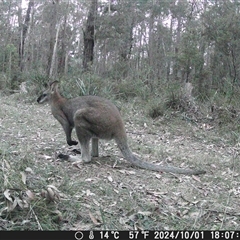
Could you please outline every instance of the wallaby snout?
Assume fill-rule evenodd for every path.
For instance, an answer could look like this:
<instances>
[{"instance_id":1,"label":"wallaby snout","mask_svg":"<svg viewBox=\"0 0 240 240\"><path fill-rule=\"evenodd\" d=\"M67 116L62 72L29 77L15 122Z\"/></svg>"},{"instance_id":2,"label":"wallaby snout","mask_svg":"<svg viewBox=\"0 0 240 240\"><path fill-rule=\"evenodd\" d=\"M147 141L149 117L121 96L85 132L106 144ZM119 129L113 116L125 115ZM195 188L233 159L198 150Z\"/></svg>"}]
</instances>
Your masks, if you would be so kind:
<instances>
[{"instance_id":1,"label":"wallaby snout","mask_svg":"<svg viewBox=\"0 0 240 240\"><path fill-rule=\"evenodd\" d=\"M44 93L38 97L37 101L40 105L41 104L47 101L47 94Z\"/></svg>"}]
</instances>

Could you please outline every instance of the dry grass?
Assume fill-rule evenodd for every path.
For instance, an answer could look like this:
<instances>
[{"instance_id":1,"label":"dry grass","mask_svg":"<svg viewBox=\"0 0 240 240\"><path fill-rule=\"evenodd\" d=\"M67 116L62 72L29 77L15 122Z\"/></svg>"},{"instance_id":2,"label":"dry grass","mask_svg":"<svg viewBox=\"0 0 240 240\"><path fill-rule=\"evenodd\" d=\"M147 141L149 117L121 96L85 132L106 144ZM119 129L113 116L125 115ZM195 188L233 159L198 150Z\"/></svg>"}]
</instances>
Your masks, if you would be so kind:
<instances>
[{"instance_id":1,"label":"dry grass","mask_svg":"<svg viewBox=\"0 0 240 240\"><path fill-rule=\"evenodd\" d=\"M124 160L113 142L102 141L100 147L101 157L95 159L89 164L83 165L80 169L67 162L56 159L56 153L61 152L72 151L65 142L65 137L61 127L50 113L49 107L25 102L13 95L11 96L0 96L1 105L0 110L0 130L1 134L0 153L0 230L51 230L55 229L66 230L114 229L118 230L141 229L170 229L174 230L187 229L191 230L196 229L206 230L227 229L237 230L240 226L240 181L239 142L232 145L228 138L220 136L215 128L209 128L204 125L187 123L179 118L169 118L163 117L153 120L145 117L144 113L132 103L122 105L122 111L129 137L129 143L133 151L146 161L164 164L170 163L175 166L207 169L207 174L200 176L187 176L157 173L132 167Z\"/></svg>"}]
</instances>

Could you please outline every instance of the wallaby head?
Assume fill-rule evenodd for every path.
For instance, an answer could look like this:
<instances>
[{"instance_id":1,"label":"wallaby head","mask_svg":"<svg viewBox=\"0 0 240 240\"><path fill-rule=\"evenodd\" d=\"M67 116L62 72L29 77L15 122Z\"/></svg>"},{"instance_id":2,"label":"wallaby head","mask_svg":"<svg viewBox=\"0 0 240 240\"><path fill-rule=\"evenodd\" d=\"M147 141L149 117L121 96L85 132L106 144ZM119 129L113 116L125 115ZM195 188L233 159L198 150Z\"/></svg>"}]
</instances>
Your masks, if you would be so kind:
<instances>
[{"instance_id":1,"label":"wallaby head","mask_svg":"<svg viewBox=\"0 0 240 240\"><path fill-rule=\"evenodd\" d=\"M47 102L51 101L53 95L57 93L58 93L58 81L55 81L50 83L45 87L47 87L45 91L38 97L37 102L41 104Z\"/></svg>"}]
</instances>

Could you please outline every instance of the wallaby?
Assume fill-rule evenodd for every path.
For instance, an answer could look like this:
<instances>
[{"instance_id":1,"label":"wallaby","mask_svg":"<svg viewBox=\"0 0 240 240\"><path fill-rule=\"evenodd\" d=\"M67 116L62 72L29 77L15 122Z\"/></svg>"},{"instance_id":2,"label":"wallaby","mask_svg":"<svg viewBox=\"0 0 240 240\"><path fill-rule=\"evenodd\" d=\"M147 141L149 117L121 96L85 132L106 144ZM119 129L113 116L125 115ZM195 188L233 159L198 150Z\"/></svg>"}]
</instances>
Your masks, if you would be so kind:
<instances>
[{"instance_id":1,"label":"wallaby","mask_svg":"<svg viewBox=\"0 0 240 240\"><path fill-rule=\"evenodd\" d=\"M172 166L162 166L149 163L138 159L131 151L127 142L127 137L123 121L118 108L108 100L104 98L96 96L83 96L71 99L67 99L61 96L58 89L58 82L54 80L37 100L38 103L43 103L48 101L50 103L53 116L59 121L65 131L67 143L70 145L76 145L78 142L71 140L71 134L74 127L75 127L76 133L81 146L81 158L83 162L90 162L91 158L89 146L90 144L90 140L93 139L92 144L93 151L92 156L98 156L98 139L108 139L106 140L114 139L116 142L124 157L132 164L142 168L157 171L182 174L196 175L206 173L202 170L194 170L177 168ZM80 161L80 157L76 159Z\"/></svg>"}]
</instances>

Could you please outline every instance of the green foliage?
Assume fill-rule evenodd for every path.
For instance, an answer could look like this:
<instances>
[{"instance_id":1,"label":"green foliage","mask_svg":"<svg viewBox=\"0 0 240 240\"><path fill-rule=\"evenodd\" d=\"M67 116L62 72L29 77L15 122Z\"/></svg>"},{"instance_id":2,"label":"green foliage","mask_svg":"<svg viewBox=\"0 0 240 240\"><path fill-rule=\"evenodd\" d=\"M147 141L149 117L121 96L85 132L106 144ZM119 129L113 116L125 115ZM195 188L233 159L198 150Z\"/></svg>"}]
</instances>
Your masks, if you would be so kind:
<instances>
[{"instance_id":1,"label":"green foliage","mask_svg":"<svg viewBox=\"0 0 240 240\"><path fill-rule=\"evenodd\" d=\"M147 109L147 115L152 118L154 119L160 117L161 117L165 114L166 110L166 108L165 104L164 99L160 99L156 98L154 99L150 99L150 101L148 103L146 107Z\"/></svg>"},{"instance_id":2,"label":"green foliage","mask_svg":"<svg viewBox=\"0 0 240 240\"><path fill-rule=\"evenodd\" d=\"M149 86L144 83L140 78L136 78L130 79L132 78L128 78L121 80L115 87L114 92L115 93L117 98L121 98L126 100L130 98L137 97L144 99L146 99L148 98L150 94L150 90Z\"/></svg>"},{"instance_id":3,"label":"green foliage","mask_svg":"<svg viewBox=\"0 0 240 240\"><path fill-rule=\"evenodd\" d=\"M4 72L1 72L0 75L0 90L3 90L7 88L10 84L9 85L9 80L7 76Z\"/></svg>"},{"instance_id":4,"label":"green foliage","mask_svg":"<svg viewBox=\"0 0 240 240\"><path fill-rule=\"evenodd\" d=\"M146 107L148 116L152 117L150 118L155 118L163 116L168 110L180 111L184 111L184 103L182 94L180 86L176 83L177 84L170 85L166 84L161 86L162 87L158 89L158 91L154 90L159 93L157 94L152 94L154 95L150 98Z\"/></svg>"},{"instance_id":5,"label":"green foliage","mask_svg":"<svg viewBox=\"0 0 240 240\"><path fill-rule=\"evenodd\" d=\"M225 1L219 2L220 4L213 5L204 15L205 23L205 36L206 40L210 43L214 43L215 50L212 54L212 60L211 68L213 72L213 84L219 88L223 89L222 81L225 79L229 79L232 85L235 86L240 76L237 65L239 64L240 58L237 52L239 52L240 48L239 40L240 38L239 24L240 16L239 12L240 6L238 1L230 1L229 0Z\"/></svg>"},{"instance_id":6,"label":"green foliage","mask_svg":"<svg viewBox=\"0 0 240 240\"><path fill-rule=\"evenodd\" d=\"M113 87L113 84L111 84L111 80L102 78L92 73L81 73L76 76L72 76L66 77L60 79L61 86L63 90L64 95L69 98L86 95L97 95L105 97L111 98L112 91Z\"/></svg>"},{"instance_id":7,"label":"green foliage","mask_svg":"<svg viewBox=\"0 0 240 240\"><path fill-rule=\"evenodd\" d=\"M166 108L171 109L177 111L181 110L182 111L184 110L184 106L183 106L181 97L177 91L177 93L171 92L173 93L169 94L165 104L166 106Z\"/></svg>"},{"instance_id":8,"label":"green foliage","mask_svg":"<svg viewBox=\"0 0 240 240\"><path fill-rule=\"evenodd\" d=\"M1 78L0 83L0 89L16 89L20 80L20 74L18 64L18 54L16 46L14 44L8 43L0 52L0 72L3 77Z\"/></svg>"},{"instance_id":9,"label":"green foliage","mask_svg":"<svg viewBox=\"0 0 240 240\"><path fill-rule=\"evenodd\" d=\"M47 75L34 71L33 71L27 74L22 74L23 77L21 78L25 79L27 85L28 95L33 98L32 99L33 101L37 100L35 99L44 89L45 91L46 86L52 81Z\"/></svg>"},{"instance_id":10,"label":"green foliage","mask_svg":"<svg viewBox=\"0 0 240 240\"><path fill-rule=\"evenodd\" d=\"M40 87L41 86L43 86L49 83L51 80L47 75L36 72L32 72L34 73L30 73L28 76L29 81L34 84L35 84Z\"/></svg>"}]
</instances>

